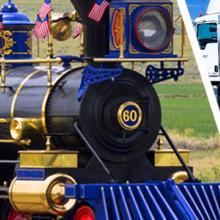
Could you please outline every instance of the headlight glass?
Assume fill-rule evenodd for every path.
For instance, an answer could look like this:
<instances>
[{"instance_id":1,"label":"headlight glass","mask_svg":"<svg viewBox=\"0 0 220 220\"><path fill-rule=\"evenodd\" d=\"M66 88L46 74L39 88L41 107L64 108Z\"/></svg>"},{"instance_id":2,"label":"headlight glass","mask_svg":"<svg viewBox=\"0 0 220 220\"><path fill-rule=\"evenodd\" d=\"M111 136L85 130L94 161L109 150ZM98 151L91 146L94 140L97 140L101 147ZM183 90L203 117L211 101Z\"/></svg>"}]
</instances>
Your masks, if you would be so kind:
<instances>
[{"instance_id":1,"label":"headlight glass","mask_svg":"<svg viewBox=\"0 0 220 220\"><path fill-rule=\"evenodd\" d=\"M172 23L169 14L166 13L160 9L154 8L156 9L147 9L143 10L137 18L135 28L136 36L138 41L145 49L154 51L158 51L163 49L168 46L169 43L171 39L172 31Z\"/></svg>"}]
</instances>

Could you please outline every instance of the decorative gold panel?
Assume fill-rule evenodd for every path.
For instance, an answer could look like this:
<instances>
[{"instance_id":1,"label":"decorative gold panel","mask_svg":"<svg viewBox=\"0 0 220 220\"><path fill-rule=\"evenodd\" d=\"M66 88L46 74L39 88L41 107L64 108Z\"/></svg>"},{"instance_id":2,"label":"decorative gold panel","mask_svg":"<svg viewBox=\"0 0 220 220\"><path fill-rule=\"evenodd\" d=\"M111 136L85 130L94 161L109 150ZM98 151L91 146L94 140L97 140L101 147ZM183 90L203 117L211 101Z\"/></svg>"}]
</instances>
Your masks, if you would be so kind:
<instances>
[{"instance_id":1,"label":"decorative gold panel","mask_svg":"<svg viewBox=\"0 0 220 220\"><path fill-rule=\"evenodd\" d=\"M161 150L155 150L153 151L154 155L154 164L156 167L160 167L177 166L181 166L181 165L178 159L173 150L169 149L163 149ZM186 150L180 149L179 152L186 164L190 163L189 162L189 155L190 151L188 150Z\"/></svg>"},{"instance_id":2,"label":"decorative gold panel","mask_svg":"<svg viewBox=\"0 0 220 220\"><path fill-rule=\"evenodd\" d=\"M23 168L77 168L78 166L78 153L73 151L20 151L20 167Z\"/></svg>"},{"instance_id":3,"label":"decorative gold panel","mask_svg":"<svg viewBox=\"0 0 220 220\"><path fill-rule=\"evenodd\" d=\"M4 31L0 31L0 38L4 39L3 40L3 46L4 47L0 48L0 53L5 53L3 54L8 55L12 53L12 48L11 50L12 46L17 42L13 41L12 36L12 32L11 32L7 30Z\"/></svg>"}]
</instances>

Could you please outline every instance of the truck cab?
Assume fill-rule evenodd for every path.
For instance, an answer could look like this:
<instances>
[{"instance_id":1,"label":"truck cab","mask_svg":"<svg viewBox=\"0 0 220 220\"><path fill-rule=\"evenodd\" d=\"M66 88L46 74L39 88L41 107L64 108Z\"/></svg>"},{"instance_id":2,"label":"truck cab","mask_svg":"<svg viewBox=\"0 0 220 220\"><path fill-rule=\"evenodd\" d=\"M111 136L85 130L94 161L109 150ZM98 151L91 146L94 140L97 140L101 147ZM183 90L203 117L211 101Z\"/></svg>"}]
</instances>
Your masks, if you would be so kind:
<instances>
[{"instance_id":1,"label":"truck cab","mask_svg":"<svg viewBox=\"0 0 220 220\"><path fill-rule=\"evenodd\" d=\"M210 14L203 16L197 18L194 22L197 36L201 51L203 57L206 64L208 73L210 77L210 79L213 85L216 84L220 83L219 59L219 49L220 27L220 15L218 14Z\"/></svg>"},{"instance_id":2,"label":"truck cab","mask_svg":"<svg viewBox=\"0 0 220 220\"><path fill-rule=\"evenodd\" d=\"M214 92L219 105L220 107L220 60L219 56L220 48L220 9L219 0L210 0L207 10L206 15L198 17L194 21L195 28L202 55L206 64L210 80L213 86Z\"/></svg>"}]
</instances>

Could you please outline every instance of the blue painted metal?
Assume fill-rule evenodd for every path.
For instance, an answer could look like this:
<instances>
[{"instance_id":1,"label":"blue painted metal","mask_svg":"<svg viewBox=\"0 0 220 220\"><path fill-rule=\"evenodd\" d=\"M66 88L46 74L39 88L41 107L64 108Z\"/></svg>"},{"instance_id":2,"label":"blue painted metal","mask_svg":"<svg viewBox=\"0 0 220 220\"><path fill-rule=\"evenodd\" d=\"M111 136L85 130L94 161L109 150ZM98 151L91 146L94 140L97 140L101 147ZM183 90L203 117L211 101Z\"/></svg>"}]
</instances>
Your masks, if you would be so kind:
<instances>
[{"instance_id":1,"label":"blue painted metal","mask_svg":"<svg viewBox=\"0 0 220 220\"><path fill-rule=\"evenodd\" d=\"M101 63L101 66L99 67L95 67L91 65L89 65L84 69L82 79L81 84L79 88L77 96L78 100L80 100L81 99L88 88L89 86L94 84L108 80L112 80L118 77L122 74L123 70L122 66L119 63L118 67L114 68L105 68Z\"/></svg>"},{"instance_id":2,"label":"blue painted metal","mask_svg":"<svg viewBox=\"0 0 220 220\"><path fill-rule=\"evenodd\" d=\"M6 49L5 56L6 59L31 59L32 57L32 30L34 26L34 24L29 18L26 14L22 13L19 12L15 4L10 1L9 1L2 6L3 21L4 27L4 31L8 31L10 34L9 39L13 40L12 41L12 45L11 45ZM0 45L2 45L2 41L3 41L2 37L0 37ZM18 66L18 64L14 64L11 66ZM21 64L24 65L28 65L26 64Z\"/></svg>"},{"instance_id":3,"label":"blue painted metal","mask_svg":"<svg viewBox=\"0 0 220 220\"><path fill-rule=\"evenodd\" d=\"M134 29L135 22L137 17L143 9L150 8L158 8L162 10L170 16L171 21L173 17L172 2L168 0L164 1L147 1L149 2L142 1L138 2L129 0L112 0L109 7L110 9L110 15L109 30L112 30L113 21L115 12L116 12L120 9L124 9L125 13L125 26L124 24L125 47L124 56L127 58L168 58L177 57L177 55L173 54L173 41L171 38L170 44L167 48L163 48L161 51L157 51L153 52L152 51L148 51L140 46L137 41L135 34ZM110 46L109 44L110 52L106 57L111 58L118 58L120 53L119 48L116 47L114 43L114 39L112 31L109 32Z\"/></svg>"},{"instance_id":4,"label":"blue painted metal","mask_svg":"<svg viewBox=\"0 0 220 220\"><path fill-rule=\"evenodd\" d=\"M184 73L184 67L183 69L180 62L178 62L177 68L165 68L163 62L161 62L161 64L160 68L158 68L152 65L150 65L147 67L145 75L147 80L152 84L161 82L167 80L171 79L173 78L176 82L179 78L179 77L183 75Z\"/></svg>"},{"instance_id":5,"label":"blue painted metal","mask_svg":"<svg viewBox=\"0 0 220 220\"><path fill-rule=\"evenodd\" d=\"M45 169L17 169L16 171L16 175L17 179L22 180L44 180L45 178Z\"/></svg>"},{"instance_id":6,"label":"blue painted metal","mask_svg":"<svg viewBox=\"0 0 220 220\"><path fill-rule=\"evenodd\" d=\"M175 184L172 180L168 180L165 182L148 182L141 184L85 184L73 185L67 184L65 187L65 196L68 198L74 198L85 201L94 209L96 215L96 219L109 220L169 220L220 220L220 183L191 183Z\"/></svg>"},{"instance_id":7,"label":"blue painted metal","mask_svg":"<svg viewBox=\"0 0 220 220\"><path fill-rule=\"evenodd\" d=\"M218 183L208 184L210 183L186 183L174 186L173 187L175 188L174 193L181 195L185 202L190 208L195 217L195 219L208 220L219 220L220 218L220 184Z\"/></svg>"},{"instance_id":8,"label":"blue painted metal","mask_svg":"<svg viewBox=\"0 0 220 220\"><path fill-rule=\"evenodd\" d=\"M69 55L62 55L58 57L62 59L63 67L65 68L67 68L71 67L71 63L72 61L83 62L83 59L81 57Z\"/></svg>"}]
</instances>

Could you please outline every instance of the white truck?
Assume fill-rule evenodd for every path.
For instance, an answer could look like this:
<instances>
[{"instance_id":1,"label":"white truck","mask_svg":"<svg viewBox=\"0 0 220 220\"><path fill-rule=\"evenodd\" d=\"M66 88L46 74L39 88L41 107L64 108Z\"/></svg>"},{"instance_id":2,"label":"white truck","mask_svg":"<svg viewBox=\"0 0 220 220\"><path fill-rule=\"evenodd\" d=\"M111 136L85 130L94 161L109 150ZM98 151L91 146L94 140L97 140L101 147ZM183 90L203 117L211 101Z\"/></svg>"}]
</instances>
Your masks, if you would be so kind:
<instances>
[{"instance_id":1,"label":"white truck","mask_svg":"<svg viewBox=\"0 0 220 220\"><path fill-rule=\"evenodd\" d=\"M211 83L212 83L219 105L220 103L220 57L219 59L220 51L220 0L210 0L206 15L202 16L199 17L194 20L194 24L196 29L197 36L202 54L203 57L206 64Z\"/></svg>"}]
</instances>

